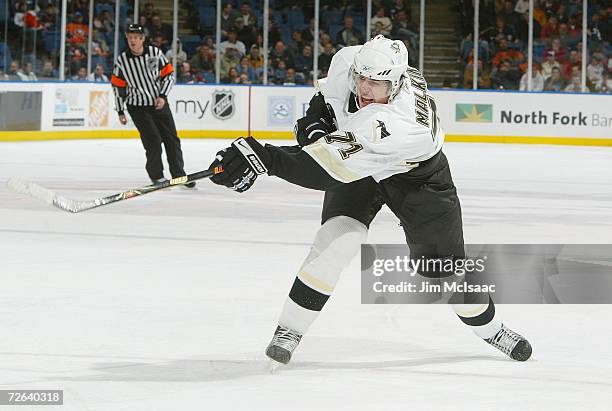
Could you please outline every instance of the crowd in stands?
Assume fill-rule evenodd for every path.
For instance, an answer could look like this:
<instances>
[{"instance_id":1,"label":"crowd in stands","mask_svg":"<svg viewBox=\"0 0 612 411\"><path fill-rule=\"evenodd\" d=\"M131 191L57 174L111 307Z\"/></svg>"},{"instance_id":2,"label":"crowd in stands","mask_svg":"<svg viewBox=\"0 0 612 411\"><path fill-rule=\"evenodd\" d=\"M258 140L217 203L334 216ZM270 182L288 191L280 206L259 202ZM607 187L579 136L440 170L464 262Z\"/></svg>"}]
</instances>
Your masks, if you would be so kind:
<instances>
[{"instance_id":1,"label":"crowd in stands","mask_svg":"<svg viewBox=\"0 0 612 411\"><path fill-rule=\"evenodd\" d=\"M583 47L582 36L583 6L581 0L534 0L532 91L581 92L581 76ZM529 0L496 0L481 2L479 25L478 58L478 88L486 89L527 90L528 79L527 68L529 25ZM589 92L612 93L612 4L605 0L589 0L587 18L587 47L586 85ZM460 45L460 58L464 68L463 81L464 88L472 88L474 63L473 14L472 1L466 0L462 2L463 19L465 35Z\"/></svg>"},{"instance_id":2,"label":"crowd in stands","mask_svg":"<svg viewBox=\"0 0 612 411\"><path fill-rule=\"evenodd\" d=\"M582 0L534 0L534 60L532 76L533 91L580 91L582 47ZM485 89L527 89L528 0L481 0L478 64L478 87ZM57 0L12 0L8 22L10 35L0 46L0 79L21 80L58 79L60 9ZM314 31L313 4L294 0L270 0L268 31L269 44L267 78L269 83L290 85L311 84L313 77ZM222 83L253 84L263 83L263 1L224 0L221 13L220 78ZM91 35L92 40L91 73L87 73L87 65L89 0L70 0L68 4L68 16L65 78L75 80L108 81L113 59L115 10L114 0L96 0ZM214 83L217 52L215 45L216 0L181 0L181 7L190 10L186 27L182 26L176 41L177 81L182 84ZM318 52L318 77L326 76L332 57L342 47L364 43L366 36L366 2L350 0L321 0ZM607 0L589 0L587 38L588 44L587 87L592 92L612 92L612 49L610 45L612 8ZM371 35L381 34L404 41L409 51L410 65L417 66L418 30L412 11L418 8L418 0L372 0ZM163 20L154 3L142 1L138 21L145 28L148 41L163 50L169 59L174 58L172 26ZM459 48L459 58L463 65L462 86L471 89L473 81L473 12L471 0L456 0L461 9L464 35ZM121 2L120 19L122 27L133 22L133 3ZM125 48L124 38L120 35L119 48Z\"/></svg>"}]
</instances>

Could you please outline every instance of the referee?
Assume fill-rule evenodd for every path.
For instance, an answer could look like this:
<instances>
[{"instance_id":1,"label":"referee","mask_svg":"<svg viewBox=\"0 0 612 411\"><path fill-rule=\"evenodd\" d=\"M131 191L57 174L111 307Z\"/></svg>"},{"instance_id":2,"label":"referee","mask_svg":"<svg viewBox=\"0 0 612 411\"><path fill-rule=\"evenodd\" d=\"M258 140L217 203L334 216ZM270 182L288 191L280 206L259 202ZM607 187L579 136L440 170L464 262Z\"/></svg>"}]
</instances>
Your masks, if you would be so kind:
<instances>
[{"instance_id":1,"label":"referee","mask_svg":"<svg viewBox=\"0 0 612 411\"><path fill-rule=\"evenodd\" d=\"M111 81L115 95L116 108L121 124L126 125L125 106L139 132L141 140L146 152L146 170L153 184L158 184L166 180L163 173L162 150L161 146L163 142L172 178L185 176L183 156L173 117L167 102L167 96L175 81L174 68L159 48L145 44L144 28L137 24L130 24L126 32L128 48L117 57ZM183 185L188 188L195 188L195 181Z\"/></svg>"}]
</instances>

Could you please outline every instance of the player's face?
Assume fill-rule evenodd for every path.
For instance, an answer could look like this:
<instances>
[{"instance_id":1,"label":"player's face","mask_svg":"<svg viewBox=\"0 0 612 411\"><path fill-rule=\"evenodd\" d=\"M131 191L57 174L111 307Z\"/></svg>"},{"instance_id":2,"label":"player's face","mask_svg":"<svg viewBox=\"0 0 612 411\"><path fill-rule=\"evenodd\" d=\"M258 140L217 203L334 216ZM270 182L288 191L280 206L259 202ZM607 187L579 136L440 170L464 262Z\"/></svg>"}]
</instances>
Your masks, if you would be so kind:
<instances>
[{"instance_id":1,"label":"player's face","mask_svg":"<svg viewBox=\"0 0 612 411\"><path fill-rule=\"evenodd\" d=\"M374 80L361 76L355 76L355 86L360 108L366 107L368 105L374 103L384 104L388 103L390 90L390 82L385 80Z\"/></svg>"}]
</instances>

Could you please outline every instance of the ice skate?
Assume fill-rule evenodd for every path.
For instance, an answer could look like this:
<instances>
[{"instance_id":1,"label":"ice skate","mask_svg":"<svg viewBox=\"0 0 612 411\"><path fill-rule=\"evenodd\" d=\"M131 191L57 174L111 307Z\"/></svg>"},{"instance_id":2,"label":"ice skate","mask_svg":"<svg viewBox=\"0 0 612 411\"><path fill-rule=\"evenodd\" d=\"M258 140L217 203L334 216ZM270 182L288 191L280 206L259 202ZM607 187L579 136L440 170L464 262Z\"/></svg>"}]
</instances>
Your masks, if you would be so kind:
<instances>
[{"instance_id":1,"label":"ice skate","mask_svg":"<svg viewBox=\"0 0 612 411\"><path fill-rule=\"evenodd\" d=\"M508 328L502 324L501 330L494 336L484 340L489 344L498 349L516 361L525 361L529 359L532 353L532 348L529 342L524 337Z\"/></svg>"},{"instance_id":2,"label":"ice skate","mask_svg":"<svg viewBox=\"0 0 612 411\"><path fill-rule=\"evenodd\" d=\"M288 364L291 358L293 352L298 345L302 337L298 332L285 327L281 325L278 325L273 337L266 350L266 355L272 360L270 366L273 372L281 364Z\"/></svg>"}]
</instances>

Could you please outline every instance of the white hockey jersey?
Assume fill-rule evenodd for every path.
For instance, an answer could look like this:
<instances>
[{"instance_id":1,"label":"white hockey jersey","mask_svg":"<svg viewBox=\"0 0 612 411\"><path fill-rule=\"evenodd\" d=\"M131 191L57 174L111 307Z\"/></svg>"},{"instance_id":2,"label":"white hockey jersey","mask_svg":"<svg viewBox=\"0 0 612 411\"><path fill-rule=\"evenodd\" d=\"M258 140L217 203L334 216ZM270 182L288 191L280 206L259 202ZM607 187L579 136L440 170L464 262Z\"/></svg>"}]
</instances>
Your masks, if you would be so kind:
<instances>
[{"instance_id":1,"label":"white hockey jersey","mask_svg":"<svg viewBox=\"0 0 612 411\"><path fill-rule=\"evenodd\" d=\"M356 53L362 46L344 47L333 57L327 78L320 80L319 86L326 100L333 108L338 122L338 130L303 148L327 173L337 180L346 183L370 176L379 181L396 174L403 173L417 167L418 163L434 156L441 149L444 139L444 133L440 127L433 99L428 93L426 82L418 70L411 67L407 69L406 78L399 94L389 104L371 104L353 113L349 113L349 101L351 94L349 87L349 71Z\"/></svg>"}]
</instances>

